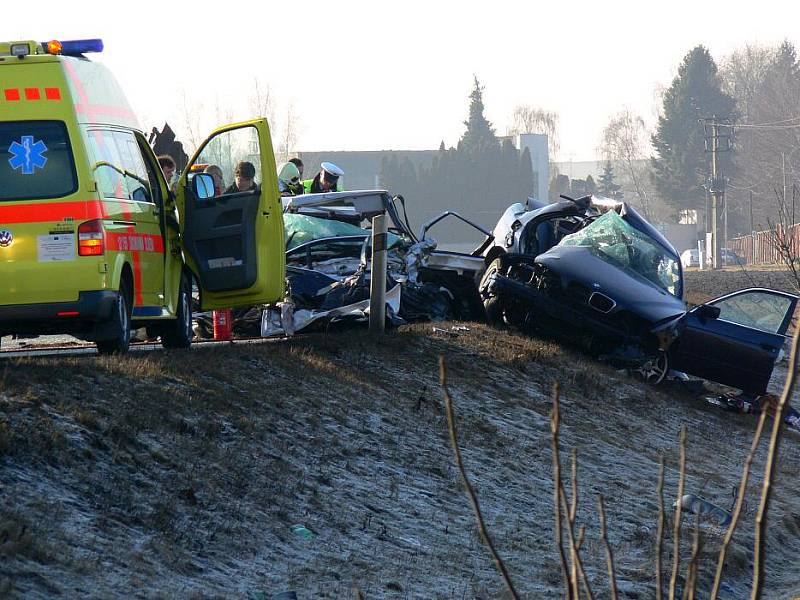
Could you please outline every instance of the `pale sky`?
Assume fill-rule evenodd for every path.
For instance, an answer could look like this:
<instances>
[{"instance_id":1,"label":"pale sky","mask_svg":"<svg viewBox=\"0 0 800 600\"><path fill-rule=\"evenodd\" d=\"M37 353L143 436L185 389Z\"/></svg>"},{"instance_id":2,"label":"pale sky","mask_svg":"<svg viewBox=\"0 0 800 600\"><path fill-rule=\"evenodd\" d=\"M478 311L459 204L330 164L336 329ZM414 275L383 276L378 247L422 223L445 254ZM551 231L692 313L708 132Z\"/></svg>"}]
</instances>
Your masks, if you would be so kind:
<instances>
[{"instance_id":1,"label":"pale sky","mask_svg":"<svg viewBox=\"0 0 800 600\"><path fill-rule=\"evenodd\" d=\"M659 89L669 86L684 55L697 44L705 44L717 62L744 44L777 44L785 38L800 47L800 4L790 1L582 1L567 0L546 2L405 0L401 2L347 0L272 2L149 1L119 2L37 0L33 2L5 2L0 27L0 40L103 38L105 51L91 58L105 63L115 73L145 128L168 121L183 139L188 139L186 108L196 113L203 137L229 117L238 120L253 117L249 101L256 82L269 87L276 101L273 136L278 138L290 102L299 121L298 150L436 149L441 141L454 146L463 132L474 73L485 87L486 114L499 134L504 134L515 105L523 103L559 113L560 160L593 160L601 132L611 116L628 106L651 126L655 123Z\"/></svg>"}]
</instances>

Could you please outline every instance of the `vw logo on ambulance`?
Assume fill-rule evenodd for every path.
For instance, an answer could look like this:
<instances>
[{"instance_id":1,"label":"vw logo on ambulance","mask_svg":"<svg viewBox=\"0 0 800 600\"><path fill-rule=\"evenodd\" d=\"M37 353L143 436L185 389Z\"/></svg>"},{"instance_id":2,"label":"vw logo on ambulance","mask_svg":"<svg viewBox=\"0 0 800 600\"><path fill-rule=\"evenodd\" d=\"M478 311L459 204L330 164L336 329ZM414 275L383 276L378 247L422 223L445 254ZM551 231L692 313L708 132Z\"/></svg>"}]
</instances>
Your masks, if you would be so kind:
<instances>
[{"instance_id":1,"label":"vw logo on ambulance","mask_svg":"<svg viewBox=\"0 0 800 600\"><path fill-rule=\"evenodd\" d=\"M10 246L13 241L13 235L9 230L3 229L0 232L0 247L6 247Z\"/></svg>"}]
</instances>

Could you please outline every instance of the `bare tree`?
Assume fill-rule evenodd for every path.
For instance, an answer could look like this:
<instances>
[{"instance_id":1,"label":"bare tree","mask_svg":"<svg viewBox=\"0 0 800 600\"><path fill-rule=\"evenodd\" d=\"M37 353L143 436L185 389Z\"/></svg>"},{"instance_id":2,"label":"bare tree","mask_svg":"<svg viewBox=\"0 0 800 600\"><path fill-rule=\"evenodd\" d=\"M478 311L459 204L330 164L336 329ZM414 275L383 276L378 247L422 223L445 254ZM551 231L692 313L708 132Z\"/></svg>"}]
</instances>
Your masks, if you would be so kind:
<instances>
[{"instance_id":1,"label":"bare tree","mask_svg":"<svg viewBox=\"0 0 800 600\"><path fill-rule=\"evenodd\" d=\"M185 90L181 91L182 107L182 124L187 137L186 141L188 145L187 151L190 155L199 145L202 140L201 117L203 110L203 106L202 102L189 102Z\"/></svg>"},{"instance_id":2,"label":"bare tree","mask_svg":"<svg viewBox=\"0 0 800 600\"><path fill-rule=\"evenodd\" d=\"M776 49L772 47L753 45L748 45L735 51L721 62L719 73L723 90L737 100L737 109L742 120L748 121L753 107L753 103L759 94L760 87L769 69L769 64L775 59Z\"/></svg>"},{"instance_id":3,"label":"bare tree","mask_svg":"<svg viewBox=\"0 0 800 600\"><path fill-rule=\"evenodd\" d=\"M553 161L559 149L558 130L558 122L559 118L557 112L547 111L528 105L517 105L512 114L512 120L511 124L507 129L507 135L516 135L526 133L535 133L546 134L548 137L548 152L550 156L550 160Z\"/></svg>"},{"instance_id":4,"label":"bare tree","mask_svg":"<svg viewBox=\"0 0 800 600\"><path fill-rule=\"evenodd\" d=\"M294 109L294 103L290 100L287 106L285 120L283 124L278 150L279 160L283 162L288 161L296 146L298 134L298 119Z\"/></svg>"},{"instance_id":5,"label":"bare tree","mask_svg":"<svg viewBox=\"0 0 800 600\"><path fill-rule=\"evenodd\" d=\"M613 116L603 130L598 151L605 161L609 161L617 168L617 172L622 174L630 180L643 211L645 218L650 218L650 199L648 190L646 186L647 157L648 141L650 137L643 119L626 107L620 112Z\"/></svg>"},{"instance_id":6,"label":"bare tree","mask_svg":"<svg viewBox=\"0 0 800 600\"><path fill-rule=\"evenodd\" d=\"M797 108L800 102L800 68L794 47L788 41L773 47L748 46L735 52L722 63L721 79L728 92L736 98L739 115L736 124L734 163L736 167L734 177L728 184L732 231L741 233L764 227L771 221L777 221L774 189L782 190L780 195L786 202L792 185L800 175L800 118Z\"/></svg>"},{"instance_id":7,"label":"bare tree","mask_svg":"<svg viewBox=\"0 0 800 600\"><path fill-rule=\"evenodd\" d=\"M271 125L274 121L275 113L275 98L273 93L269 84L261 81L256 77L253 81L253 88L249 98L249 103L251 111L253 117L265 117Z\"/></svg>"}]
</instances>

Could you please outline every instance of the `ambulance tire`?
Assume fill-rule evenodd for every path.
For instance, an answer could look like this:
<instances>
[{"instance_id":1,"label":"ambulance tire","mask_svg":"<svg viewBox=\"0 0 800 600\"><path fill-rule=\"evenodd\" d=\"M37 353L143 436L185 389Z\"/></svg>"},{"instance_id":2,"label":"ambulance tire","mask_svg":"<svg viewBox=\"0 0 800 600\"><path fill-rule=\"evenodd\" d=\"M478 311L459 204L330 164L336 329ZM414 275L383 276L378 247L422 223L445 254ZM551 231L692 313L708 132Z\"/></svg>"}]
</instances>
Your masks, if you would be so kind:
<instances>
[{"instance_id":1,"label":"ambulance tire","mask_svg":"<svg viewBox=\"0 0 800 600\"><path fill-rule=\"evenodd\" d=\"M171 349L176 348L189 348L193 337L192 296L192 290L189 278L184 273L181 277L178 298L178 302L176 318L164 324L161 334L162 347Z\"/></svg>"},{"instance_id":2,"label":"ambulance tire","mask_svg":"<svg viewBox=\"0 0 800 600\"><path fill-rule=\"evenodd\" d=\"M96 341L98 353L103 355L118 354L123 354L127 352L129 348L131 339L131 320L132 308L131 304L132 294L130 290L130 286L127 281L123 279L120 286L120 290L114 305L113 312L110 324L115 336L109 339Z\"/></svg>"}]
</instances>

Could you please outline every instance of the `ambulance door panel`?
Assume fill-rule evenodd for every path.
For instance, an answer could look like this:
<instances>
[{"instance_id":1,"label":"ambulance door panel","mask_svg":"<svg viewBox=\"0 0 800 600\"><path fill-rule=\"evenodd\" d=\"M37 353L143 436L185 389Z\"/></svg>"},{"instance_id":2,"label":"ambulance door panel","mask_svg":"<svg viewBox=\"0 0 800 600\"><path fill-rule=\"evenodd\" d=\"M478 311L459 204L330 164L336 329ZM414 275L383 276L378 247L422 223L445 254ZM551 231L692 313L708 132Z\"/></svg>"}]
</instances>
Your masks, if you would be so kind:
<instances>
[{"instance_id":1,"label":"ambulance door panel","mask_svg":"<svg viewBox=\"0 0 800 600\"><path fill-rule=\"evenodd\" d=\"M266 121L260 120L225 127L219 130L204 143L181 178L178 191L178 200L184 249L189 262L199 279L203 308L240 306L272 302L281 299L284 286L284 262L283 229L274 159ZM208 170L210 166L219 167L223 178L215 176L214 196L202 198L193 193L192 180L195 174ZM236 176L237 165L240 169L240 178ZM248 181L249 173L255 176Z\"/></svg>"},{"instance_id":2,"label":"ambulance door panel","mask_svg":"<svg viewBox=\"0 0 800 600\"><path fill-rule=\"evenodd\" d=\"M156 194L160 194L160 190L153 188L140 148L133 134L126 131L116 131L114 136L119 154L125 169L125 180L129 205L135 224L135 234L129 241L129 248L134 254L134 270L138 266L141 272L142 305L134 307L133 317L152 317L161 315L161 308L164 304L164 274L163 241L159 214L156 202Z\"/></svg>"},{"instance_id":3,"label":"ambulance door panel","mask_svg":"<svg viewBox=\"0 0 800 600\"><path fill-rule=\"evenodd\" d=\"M153 307L162 305L157 296L164 285L156 279L160 276L163 281L163 266L153 264L152 258L158 246L153 234L160 234L149 187L135 171L137 162L131 152L128 141L136 142L131 133L104 129L89 129L86 134L87 144L94 161L93 176L103 200L103 209L107 232L106 239L108 252L124 252L133 272L134 282L134 316L143 316L143 312L155 312Z\"/></svg>"}]
</instances>

